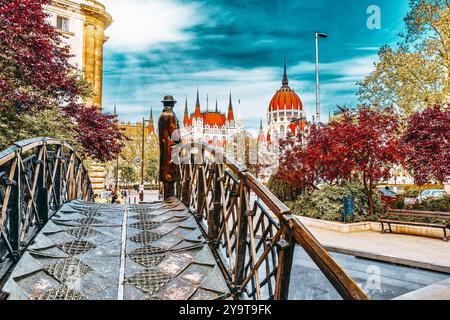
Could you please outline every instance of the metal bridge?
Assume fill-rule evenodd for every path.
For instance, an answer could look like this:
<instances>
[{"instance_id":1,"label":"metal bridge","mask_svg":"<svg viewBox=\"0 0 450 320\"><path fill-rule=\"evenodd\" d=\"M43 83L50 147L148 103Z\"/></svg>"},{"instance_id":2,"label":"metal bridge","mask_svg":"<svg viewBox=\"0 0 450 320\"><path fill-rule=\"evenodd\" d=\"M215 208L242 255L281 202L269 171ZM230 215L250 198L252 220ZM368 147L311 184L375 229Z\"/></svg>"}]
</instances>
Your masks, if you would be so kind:
<instances>
[{"instance_id":1,"label":"metal bridge","mask_svg":"<svg viewBox=\"0 0 450 320\"><path fill-rule=\"evenodd\" d=\"M293 216L288 208L272 194L243 166L229 158L220 151L205 145L184 153L180 168L183 177L176 187L176 199L171 201L126 205L94 204L90 180L81 158L69 144L50 138L38 138L17 143L0 154L0 280L0 299L137 299L187 300L226 299L288 299L295 246L301 246L343 299L363 300L369 298L342 269L307 229Z\"/></svg>"}]
</instances>

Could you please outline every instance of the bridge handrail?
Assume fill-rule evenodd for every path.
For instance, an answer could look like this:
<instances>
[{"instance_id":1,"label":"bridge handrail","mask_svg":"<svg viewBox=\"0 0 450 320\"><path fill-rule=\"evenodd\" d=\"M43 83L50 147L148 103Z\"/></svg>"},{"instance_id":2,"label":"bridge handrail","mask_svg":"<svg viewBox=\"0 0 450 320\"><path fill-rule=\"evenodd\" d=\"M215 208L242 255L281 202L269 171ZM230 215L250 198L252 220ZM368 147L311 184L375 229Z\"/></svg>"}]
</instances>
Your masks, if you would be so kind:
<instances>
[{"instance_id":1,"label":"bridge handrail","mask_svg":"<svg viewBox=\"0 0 450 320\"><path fill-rule=\"evenodd\" d=\"M20 141L0 153L0 280L9 265L19 259L22 252L29 242L47 222L52 213L56 212L64 203L77 199L89 201L93 200L93 191L88 172L80 156L69 143L57 139L46 137L39 137Z\"/></svg>"},{"instance_id":2,"label":"bridge handrail","mask_svg":"<svg viewBox=\"0 0 450 320\"><path fill-rule=\"evenodd\" d=\"M291 214L291 210L275 196L244 166L237 162L221 150L202 143L195 143L197 149L201 149L202 162L195 164L193 155L190 162L180 163L182 179L177 190L177 195L196 216L199 221L206 221L207 237L216 249L223 249L218 258L223 261L225 272L230 275L229 281L238 293L246 292L250 298L261 298L263 285L268 288L270 299L288 299L290 274L295 243L301 245L340 295L345 299L365 300L369 297L346 273L334 260L305 226ZM264 263L266 267L266 278L259 280L260 268ZM250 190L258 197L252 208L250 202ZM266 260L271 260L278 265L268 272L272 265ZM220 159L219 163L211 162L208 158ZM226 166L231 174L227 174L222 166ZM234 202L233 197L239 198L239 205ZM272 246L277 248L274 253ZM249 250L248 257L244 257Z\"/></svg>"},{"instance_id":3,"label":"bridge handrail","mask_svg":"<svg viewBox=\"0 0 450 320\"><path fill-rule=\"evenodd\" d=\"M21 151L23 153L40 146L47 145L59 145L63 144L66 148L71 150L79 157L74 148L68 143L61 140L56 139L47 137L40 137L36 138L33 138L20 141L15 143L10 147L1 152L0 153L0 167L15 157L17 151Z\"/></svg>"}]
</instances>

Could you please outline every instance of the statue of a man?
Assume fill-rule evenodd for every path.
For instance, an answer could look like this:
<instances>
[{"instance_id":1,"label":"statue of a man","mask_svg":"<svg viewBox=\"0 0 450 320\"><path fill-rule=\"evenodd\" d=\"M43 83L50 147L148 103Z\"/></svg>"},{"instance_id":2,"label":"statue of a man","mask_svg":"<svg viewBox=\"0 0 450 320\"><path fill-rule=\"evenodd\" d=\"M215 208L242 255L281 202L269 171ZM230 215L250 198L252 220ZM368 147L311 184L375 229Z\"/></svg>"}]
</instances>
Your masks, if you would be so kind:
<instances>
[{"instance_id":1,"label":"statue of a man","mask_svg":"<svg viewBox=\"0 0 450 320\"><path fill-rule=\"evenodd\" d=\"M175 191L175 182L180 180L179 166L173 163L172 154L172 149L174 145L180 143L179 124L173 109L176 103L176 102L172 96L165 96L163 101L162 101L164 108L158 122L158 126L160 146L160 180L163 184L164 188L164 193L163 195L165 200L174 197Z\"/></svg>"}]
</instances>

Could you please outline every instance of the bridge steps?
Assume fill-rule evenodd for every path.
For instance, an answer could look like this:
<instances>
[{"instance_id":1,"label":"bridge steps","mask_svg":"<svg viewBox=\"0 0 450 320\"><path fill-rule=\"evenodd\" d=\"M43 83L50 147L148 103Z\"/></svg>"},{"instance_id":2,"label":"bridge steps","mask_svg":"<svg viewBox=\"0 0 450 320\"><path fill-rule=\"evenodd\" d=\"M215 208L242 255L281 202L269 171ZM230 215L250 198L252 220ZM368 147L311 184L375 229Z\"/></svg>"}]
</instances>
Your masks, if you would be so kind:
<instances>
[{"instance_id":1,"label":"bridge steps","mask_svg":"<svg viewBox=\"0 0 450 320\"><path fill-rule=\"evenodd\" d=\"M230 291L218 266L194 218L178 200L138 205L119 205L90 203L77 200L63 206L41 231L17 264L2 290L8 294L8 299L15 300L40 299L47 300L69 300L76 299L99 300L133 300L156 299L166 300L209 299L230 299Z\"/></svg>"}]
</instances>

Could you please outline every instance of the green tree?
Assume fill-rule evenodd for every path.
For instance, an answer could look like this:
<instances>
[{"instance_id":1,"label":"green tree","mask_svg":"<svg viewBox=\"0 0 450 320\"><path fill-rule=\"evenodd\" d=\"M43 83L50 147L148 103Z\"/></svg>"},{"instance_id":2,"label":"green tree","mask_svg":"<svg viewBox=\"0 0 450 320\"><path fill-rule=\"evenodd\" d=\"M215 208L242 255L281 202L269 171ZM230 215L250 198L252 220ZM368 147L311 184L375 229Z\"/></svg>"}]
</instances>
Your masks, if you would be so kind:
<instances>
[{"instance_id":1,"label":"green tree","mask_svg":"<svg viewBox=\"0 0 450 320\"><path fill-rule=\"evenodd\" d=\"M406 33L401 35L402 39L397 50L386 45L380 49L379 56L380 61L375 64L375 69L366 79L357 83L360 87L358 94L360 101L364 103L395 106L407 115L435 104L443 104L450 96L450 88L449 84L450 72L450 8L448 0L410 0L410 10L405 18Z\"/></svg>"},{"instance_id":2,"label":"green tree","mask_svg":"<svg viewBox=\"0 0 450 320\"><path fill-rule=\"evenodd\" d=\"M133 169L136 175L135 183L138 179L140 183L141 165L135 163L135 158L142 158L142 129L135 132L127 134L128 140L124 142L124 146L120 154L119 162L121 167L129 167ZM159 143L157 135L149 135L144 141L145 160L144 171L144 180L147 182L158 181L159 175ZM116 165L115 161L113 161L108 164L109 171L113 172Z\"/></svg>"},{"instance_id":3,"label":"green tree","mask_svg":"<svg viewBox=\"0 0 450 320\"><path fill-rule=\"evenodd\" d=\"M360 87L358 92L359 100L363 103L385 106L396 106L399 110L408 115L432 105L441 103L445 99L443 70L442 66L431 57L419 52L410 52L404 47L395 50L387 46L380 49L379 56L380 61L376 65L376 69L367 77L363 81L358 83Z\"/></svg>"},{"instance_id":4,"label":"green tree","mask_svg":"<svg viewBox=\"0 0 450 320\"><path fill-rule=\"evenodd\" d=\"M146 147L145 160L145 170L144 177L146 181L151 182L155 181L159 181L159 159L160 161L159 143L157 136L152 136L147 143Z\"/></svg>"},{"instance_id":5,"label":"green tree","mask_svg":"<svg viewBox=\"0 0 450 320\"><path fill-rule=\"evenodd\" d=\"M129 165L119 166L120 175L120 179L124 182L126 186L129 186L135 183L137 179L137 173L134 167L133 167Z\"/></svg>"},{"instance_id":6,"label":"green tree","mask_svg":"<svg viewBox=\"0 0 450 320\"><path fill-rule=\"evenodd\" d=\"M24 113L19 116L14 112L0 111L0 150L4 150L5 148L9 147L12 142L23 140L32 137L44 136L64 140L70 143L78 150L80 150L79 145L73 134L70 134L73 124L60 112L59 107L52 106L45 110L37 110L33 113Z\"/></svg>"}]
</instances>

